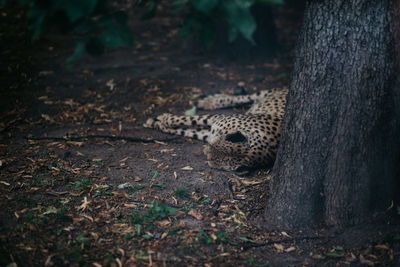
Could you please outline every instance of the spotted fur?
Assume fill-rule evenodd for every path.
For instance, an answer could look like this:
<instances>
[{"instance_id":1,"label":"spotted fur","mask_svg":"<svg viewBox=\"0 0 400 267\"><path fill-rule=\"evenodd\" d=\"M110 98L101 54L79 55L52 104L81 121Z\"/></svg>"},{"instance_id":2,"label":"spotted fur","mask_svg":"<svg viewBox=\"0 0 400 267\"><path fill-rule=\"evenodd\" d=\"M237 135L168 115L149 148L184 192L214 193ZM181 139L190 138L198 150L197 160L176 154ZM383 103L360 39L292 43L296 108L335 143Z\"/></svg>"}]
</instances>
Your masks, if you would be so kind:
<instances>
[{"instance_id":1,"label":"spotted fur","mask_svg":"<svg viewBox=\"0 0 400 267\"><path fill-rule=\"evenodd\" d=\"M233 95L218 94L207 97L199 101L197 106L202 109L211 110L251 103L253 104L245 114L222 115L178 116L166 113L154 118L148 119L144 126L151 128L155 128L167 133L180 135L204 141L208 143L204 149L209 165L213 167L228 170L239 170L245 168L251 168L270 165L274 160L278 147L281 134L281 123L284 113L286 104L287 88L279 89L265 90L254 94L237 96Z\"/></svg>"}]
</instances>

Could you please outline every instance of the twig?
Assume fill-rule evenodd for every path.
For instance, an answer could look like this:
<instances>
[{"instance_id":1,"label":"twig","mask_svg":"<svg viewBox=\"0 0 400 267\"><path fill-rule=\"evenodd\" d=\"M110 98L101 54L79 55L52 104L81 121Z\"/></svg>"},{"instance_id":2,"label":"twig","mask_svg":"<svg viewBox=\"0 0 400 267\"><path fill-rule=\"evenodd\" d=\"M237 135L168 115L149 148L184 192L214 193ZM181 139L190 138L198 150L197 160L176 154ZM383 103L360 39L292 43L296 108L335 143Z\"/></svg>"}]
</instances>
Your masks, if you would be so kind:
<instances>
[{"instance_id":1,"label":"twig","mask_svg":"<svg viewBox=\"0 0 400 267\"><path fill-rule=\"evenodd\" d=\"M325 236L304 236L302 237L296 237L285 239L278 240L265 242L261 243L245 243L243 246L244 249L248 249L254 247L260 247L274 244L290 242L296 241L309 240L314 240L316 239L329 238Z\"/></svg>"},{"instance_id":2,"label":"twig","mask_svg":"<svg viewBox=\"0 0 400 267\"><path fill-rule=\"evenodd\" d=\"M118 140L124 140L130 142L154 143L157 142L166 142L181 139L181 137L177 137L161 139L146 139L138 138L123 136L100 135L85 135L87 136L66 137L25 137L26 139L33 140L43 140L64 141L79 141L84 139L88 139L99 138L108 139L113 141Z\"/></svg>"}]
</instances>

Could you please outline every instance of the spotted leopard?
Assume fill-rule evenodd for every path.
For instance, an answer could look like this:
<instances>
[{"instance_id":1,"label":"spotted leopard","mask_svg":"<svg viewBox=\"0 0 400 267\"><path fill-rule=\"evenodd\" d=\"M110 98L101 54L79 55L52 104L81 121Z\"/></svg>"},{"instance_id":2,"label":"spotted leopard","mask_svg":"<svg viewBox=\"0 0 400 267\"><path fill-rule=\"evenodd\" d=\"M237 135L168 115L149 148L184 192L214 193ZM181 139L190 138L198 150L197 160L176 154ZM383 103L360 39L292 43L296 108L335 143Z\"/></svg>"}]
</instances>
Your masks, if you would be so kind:
<instances>
[{"instance_id":1,"label":"spotted leopard","mask_svg":"<svg viewBox=\"0 0 400 267\"><path fill-rule=\"evenodd\" d=\"M221 115L177 116L176 115L165 113L155 118L149 118L144 126L150 128L155 128L167 133L183 136L205 141L207 144L205 147L204 152L211 167L227 170L239 170L271 165L275 158L281 135L281 123L284 115L286 103L286 97L288 92L287 88L279 89L264 90L253 94L243 95L234 95L218 94L209 96L199 101L197 107L207 110L211 110L252 103L251 107L245 114Z\"/></svg>"}]
</instances>

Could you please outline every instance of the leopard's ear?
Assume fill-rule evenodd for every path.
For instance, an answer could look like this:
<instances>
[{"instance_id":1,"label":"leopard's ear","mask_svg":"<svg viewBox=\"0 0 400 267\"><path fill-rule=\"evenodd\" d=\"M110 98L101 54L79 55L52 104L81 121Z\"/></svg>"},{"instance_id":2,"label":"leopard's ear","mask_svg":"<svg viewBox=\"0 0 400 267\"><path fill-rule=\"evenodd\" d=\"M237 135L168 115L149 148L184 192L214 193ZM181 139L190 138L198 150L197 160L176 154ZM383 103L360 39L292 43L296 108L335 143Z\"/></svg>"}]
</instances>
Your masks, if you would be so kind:
<instances>
[{"instance_id":1,"label":"leopard's ear","mask_svg":"<svg viewBox=\"0 0 400 267\"><path fill-rule=\"evenodd\" d=\"M228 141L234 143L247 142L247 139L241 132L237 131L236 133L232 134L230 134L226 135L226 141Z\"/></svg>"}]
</instances>

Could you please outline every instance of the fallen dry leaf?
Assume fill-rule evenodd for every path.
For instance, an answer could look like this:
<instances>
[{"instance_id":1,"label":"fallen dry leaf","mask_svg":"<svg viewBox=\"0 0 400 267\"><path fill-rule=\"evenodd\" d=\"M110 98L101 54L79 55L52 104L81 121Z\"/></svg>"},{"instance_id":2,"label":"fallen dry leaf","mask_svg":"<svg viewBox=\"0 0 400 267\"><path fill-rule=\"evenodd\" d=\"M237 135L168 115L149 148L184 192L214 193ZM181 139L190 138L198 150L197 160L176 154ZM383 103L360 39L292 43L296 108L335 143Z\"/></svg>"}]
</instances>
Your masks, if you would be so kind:
<instances>
[{"instance_id":1,"label":"fallen dry leaf","mask_svg":"<svg viewBox=\"0 0 400 267\"><path fill-rule=\"evenodd\" d=\"M187 213L198 220L202 220L203 218L202 214L198 211L194 209L191 210Z\"/></svg>"},{"instance_id":2,"label":"fallen dry leaf","mask_svg":"<svg viewBox=\"0 0 400 267\"><path fill-rule=\"evenodd\" d=\"M279 252L283 252L284 250L284 249L283 245L279 244L275 244L273 245Z\"/></svg>"},{"instance_id":3,"label":"fallen dry leaf","mask_svg":"<svg viewBox=\"0 0 400 267\"><path fill-rule=\"evenodd\" d=\"M374 247L377 249L390 250L389 246L384 244L379 244Z\"/></svg>"},{"instance_id":4,"label":"fallen dry leaf","mask_svg":"<svg viewBox=\"0 0 400 267\"><path fill-rule=\"evenodd\" d=\"M263 181L252 180L242 179L240 181L243 185L248 186L256 185L259 184L263 183Z\"/></svg>"},{"instance_id":5,"label":"fallen dry leaf","mask_svg":"<svg viewBox=\"0 0 400 267\"><path fill-rule=\"evenodd\" d=\"M92 223L94 220L91 216L84 214L81 215L81 216L91 221Z\"/></svg>"},{"instance_id":6,"label":"fallen dry leaf","mask_svg":"<svg viewBox=\"0 0 400 267\"><path fill-rule=\"evenodd\" d=\"M285 252L289 253L290 252L295 251L295 247L290 247L286 249L285 248Z\"/></svg>"},{"instance_id":7,"label":"fallen dry leaf","mask_svg":"<svg viewBox=\"0 0 400 267\"><path fill-rule=\"evenodd\" d=\"M139 206L135 203L124 203L124 206L128 208L136 208Z\"/></svg>"},{"instance_id":8,"label":"fallen dry leaf","mask_svg":"<svg viewBox=\"0 0 400 267\"><path fill-rule=\"evenodd\" d=\"M282 231L281 234L286 237L290 237L291 236L284 231Z\"/></svg>"},{"instance_id":9,"label":"fallen dry leaf","mask_svg":"<svg viewBox=\"0 0 400 267\"><path fill-rule=\"evenodd\" d=\"M83 211L88 209L89 207L89 203L90 205L91 201L88 201L86 195L82 201L82 204L78 207L76 208L79 210Z\"/></svg>"},{"instance_id":10,"label":"fallen dry leaf","mask_svg":"<svg viewBox=\"0 0 400 267\"><path fill-rule=\"evenodd\" d=\"M168 220L164 220L160 221L156 221L155 224L161 227L166 227L170 225L172 223Z\"/></svg>"},{"instance_id":11,"label":"fallen dry leaf","mask_svg":"<svg viewBox=\"0 0 400 267\"><path fill-rule=\"evenodd\" d=\"M10 186L10 184L4 181L0 181L0 183L6 185L6 186ZM1 165L0 164L0 166L1 166Z\"/></svg>"},{"instance_id":12,"label":"fallen dry leaf","mask_svg":"<svg viewBox=\"0 0 400 267\"><path fill-rule=\"evenodd\" d=\"M365 258L361 253L360 255L360 262L361 264L365 264L369 266L374 266L375 264L375 263L369 260L365 259Z\"/></svg>"},{"instance_id":13,"label":"fallen dry leaf","mask_svg":"<svg viewBox=\"0 0 400 267\"><path fill-rule=\"evenodd\" d=\"M67 141L66 143L70 145L81 147L84 145L84 142L72 141Z\"/></svg>"},{"instance_id":14,"label":"fallen dry leaf","mask_svg":"<svg viewBox=\"0 0 400 267\"><path fill-rule=\"evenodd\" d=\"M41 114L41 117L45 119L45 120L50 122L54 122L54 121L49 115L45 114Z\"/></svg>"},{"instance_id":15,"label":"fallen dry leaf","mask_svg":"<svg viewBox=\"0 0 400 267\"><path fill-rule=\"evenodd\" d=\"M186 167L181 168L181 170L188 171L192 171L193 169L193 168L189 166L184 166Z\"/></svg>"}]
</instances>

